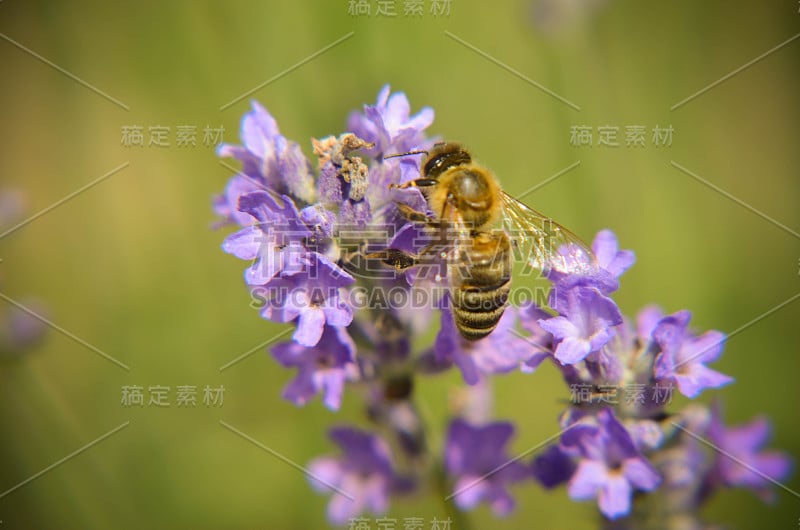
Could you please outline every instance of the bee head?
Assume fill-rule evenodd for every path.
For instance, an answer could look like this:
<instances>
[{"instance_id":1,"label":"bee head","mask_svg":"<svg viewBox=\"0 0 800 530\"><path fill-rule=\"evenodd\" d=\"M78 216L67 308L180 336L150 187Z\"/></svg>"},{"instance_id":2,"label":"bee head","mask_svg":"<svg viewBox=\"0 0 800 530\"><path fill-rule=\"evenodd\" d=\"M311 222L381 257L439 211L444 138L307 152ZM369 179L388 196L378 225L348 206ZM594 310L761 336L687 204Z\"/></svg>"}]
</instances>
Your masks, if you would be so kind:
<instances>
[{"instance_id":1,"label":"bee head","mask_svg":"<svg viewBox=\"0 0 800 530\"><path fill-rule=\"evenodd\" d=\"M453 142L440 143L435 145L422 164L421 172L424 177L429 178L436 179L445 171L453 167L471 163L471 157L464 147L457 143Z\"/></svg>"}]
</instances>

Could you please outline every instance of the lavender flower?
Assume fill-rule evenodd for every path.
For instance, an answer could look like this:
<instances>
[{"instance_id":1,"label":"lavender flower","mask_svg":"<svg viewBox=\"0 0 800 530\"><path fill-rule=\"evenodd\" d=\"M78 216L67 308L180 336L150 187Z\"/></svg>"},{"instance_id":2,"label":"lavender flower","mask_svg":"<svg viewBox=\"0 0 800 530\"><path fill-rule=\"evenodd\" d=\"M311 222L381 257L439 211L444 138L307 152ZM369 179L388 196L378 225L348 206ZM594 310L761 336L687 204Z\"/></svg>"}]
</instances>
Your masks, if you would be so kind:
<instances>
[{"instance_id":1,"label":"lavender flower","mask_svg":"<svg viewBox=\"0 0 800 530\"><path fill-rule=\"evenodd\" d=\"M570 480L568 490L570 497L577 500L597 498L600 511L607 517L613 519L626 515L630 512L632 494L634 489L651 491L659 484L660 478L657 472L638 450L626 428L615 418L610 410L604 408L596 416L597 424L595 428L578 430L579 439L571 443L577 447L580 458L577 468ZM575 433L564 434L566 438Z\"/></svg>"},{"instance_id":2,"label":"lavender flower","mask_svg":"<svg viewBox=\"0 0 800 530\"><path fill-rule=\"evenodd\" d=\"M732 383L733 378L707 368L704 363L715 361L721 355L724 336L721 332L710 331L698 337L693 336L687 328L691 315L688 311L682 311L661 320L653 331L653 338L660 347L661 351L656 360L655 375L659 381L675 381L680 391L688 397L694 398L707 388L716 388Z\"/></svg>"},{"instance_id":3,"label":"lavender flower","mask_svg":"<svg viewBox=\"0 0 800 530\"><path fill-rule=\"evenodd\" d=\"M243 117L240 133L244 146L225 144L220 145L217 152L222 157L234 157L242 163L242 171L231 180L224 196L218 198L215 204L217 213L235 222L241 221L242 217L235 213L239 211L238 198L240 193L245 190L268 189L280 195L287 195L306 204L314 202L316 195L311 167L301 151L298 144L289 141L280 134L276 121L259 103L252 102L252 111Z\"/></svg>"},{"instance_id":4,"label":"lavender flower","mask_svg":"<svg viewBox=\"0 0 800 530\"><path fill-rule=\"evenodd\" d=\"M224 250L242 259L255 261L245 272L246 283L253 286L261 286L260 295L268 294L269 301L260 314L265 318L281 322L298 320L298 328L294 338L303 345L313 346L320 340L325 322L332 326L348 326L352 320L352 310L340 300L338 288L353 284L352 276L326 256L323 244L316 244L329 238L332 231L331 220L326 211L320 207L311 206L299 212L291 199L284 194L282 205L268 192L259 190L242 195L238 198L239 211L249 214L257 223L246 227L226 239L222 246Z\"/></svg>"},{"instance_id":5,"label":"lavender flower","mask_svg":"<svg viewBox=\"0 0 800 530\"><path fill-rule=\"evenodd\" d=\"M607 295L619 289L619 279L622 274L635 263L635 254L629 250L620 250L615 234L609 230L601 230L596 236L592 244L594 259L585 252L576 251L568 247L558 248L558 253L564 262L563 266L550 268L546 272L546 277L553 283L556 290L569 290L577 286L585 286L594 288Z\"/></svg>"},{"instance_id":6,"label":"lavender flower","mask_svg":"<svg viewBox=\"0 0 800 530\"><path fill-rule=\"evenodd\" d=\"M510 459L505 452L505 447L513 434L514 428L512 424L504 422L498 422L483 426L473 426L462 420L456 418L450 426L445 447L445 464L447 472L456 479L453 489L455 502L461 509L471 509L481 502L487 502L495 514L502 516L508 515L514 507L514 500L506 489L509 484L522 480L528 476L528 472L523 465Z\"/></svg>"},{"instance_id":7,"label":"lavender flower","mask_svg":"<svg viewBox=\"0 0 800 530\"><path fill-rule=\"evenodd\" d=\"M283 196L284 204L280 205L273 196L265 191L255 191L240 196L238 200L239 210L252 216L258 222L248 226L228 237L223 244L223 250L245 260L255 260L253 264L246 272L245 279L249 285L264 285L280 274L287 276L299 273L308 262L310 252L303 243L313 233L300 219L300 215L290 198Z\"/></svg>"},{"instance_id":8,"label":"lavender flower","mask_svg":"<svg viewBox=\"0 0 800 530\"><path fill-rule=\"evenodd\" d=\"M712 408L711 421L707 432L708 438L717 448L714 468L712 468L710 482L730 487L740 487L752 490L766 502L774 499L773 484L777 481L782 481L788 478L792 465L790 458L778 451L761 450L771 436L769 422L763 417L757 418L747 424L726 428L722 421L720 407L716 406Z\"/></svg>"},{"instance_id":9,"label":"lavender flower","mask_svg":"<svg viewBox=\"0 0 800 530\"><path fill-rule=\"evenodd\" d=\"M701 527L699 511L710 495L723 487L746 487L768 500L772 483L788 476L791 462L783 453L763 450L769 427L764 419L739 427L724 427L717 410L694 404L671 411L673 386L691 400L704 390L729 384L734 380L705 366L721 356L724 334L713 330L697 336L689 328L689 311L665 315L657 306L647 306L634 320L626 319L611 296L620 286L620 278L635 262L633 251L621 249L612 230L599 231L592 244L594 257L573 247L557 249L557 264L543 271L552 285L547 309L532 302L508 307L493 332L479 341L465 341L456 328L443 287L450 266L444 254L434 253L431 261L401 272L375 266L368 258L390 250L417 253L431 241L430 231L404 218L397 203L427 213L428 203L418 188L397 189L395 185L419 178L419 159L413 155L389 158L385 155L427 150L434 142L424 134L434 115L428 107L413 115L407 97L384 86L375 103L348 117L349 132L312 140L316 164L306 159L298 145L282 136L272 115L256 102L242 120L242 146L223 144L218 154L235 158L242 166L213 204L223 223L239 226L221 245L224 251L250 263L243 276L262 318L296 326L291 340L271 348L278 365L296 370L282 397L300 406L319 395L327 409L338 411L349 388L361 387L367 421L381 436L346 426L331 430L331 438L343 451L339 457L319 457L310 463L314 488L332 493L327 518L338 525L364 512L385 513L391 497L418 489L454 497L449 509L469 510L485 501L497 516L508 515L515 505L507 486L533 478L550 490L564 484L572 500L596 500L605 528L642 528L652 520L663 521L665 528ZM569 388L570 402L561 416L562 437L526 465L506 453L515 428L511 423L491 421L492 377L518 369L533 378L544 360L552 362ZM453 405L440 467L415 399L419 381L456 368L466 385ZM437 319L441 323L432 346L420 348L419 339ZM710 451L703 437L720 452Z\"/></svg>"},{"instance_id":10,"label":"lavender flower","mask_svg":"<svg viewBox=\"0 0 800 530\"><path fill-rule=\"evenodd\" d=\"M316 347L305 346L295 341L284 342L273 347L272 354L284 367L298 367L297 377L284 389L284 397L298 405L303 405L317 393L322 392L325 406L332 410L339 410L345 383L349 379L357 379L358 372L355 362L355 345L343 327L326 326Z\"/></svg>"},{"instance_id":11,"label":"lavender flower","mask_svg":"<svg viewBox=\"0 0 800 530\"><path fill-rule=\"evenodd\" d=\"M424 209L425 202L419 190L389 190L389 184L401 184L418 177L418 161L413 158L399 158L383 161L383 155L402 153L417 149L427 149L433 143L426 138L424 132L433 122L434 114L432 108L426 107L413 116L410 113L410 105L405 95L401 92L390 94L390 85L386 85L380 90L375 105L365 105L363 113L353 112L348 119L348 129L358 137L373 145L362 150L367 155L380 162L369 167L370 185L365 192L368 204L380 205L395 200L408 203L417 210Z\"/></svg>"},{"instance_id":12,"label":"lavender flower","mask_svg":"<svg viewBox=\"0 0 800 530\"><path fill-rule=\"evenodd\" d=\"M562 316L539 320L539 325L545 330L551 333L558 342L555 351L555 358L565 364L573 364L582 360L591 353L599 351L614 335L613 326L622 323L622 317L615 303L596 289L580 286L565 290L557 290L551 304Z\"/></svg>"},{"instance_id":13,"label":"lavender flower","mask_svg":"<svg viewBox=\"0 0 800 530\"><path fill-rule=\"evenodd\" d=\"M332 326L346 327L352 322L353 314L351 307L340 296L340 288L352 283L353 279L350 275L318 256L313 255L306 271L300 274L274 279L264 286L264 292L269 298L260 314L267 319L279 322L296 322L297 326L293 339L302 345L312 347L318 343L322 335L325 325Z\"/></svg>"},{"instance_id":14,"label":"lavender flower","mask_svg":"<svg viewBox=\"0 0 800 530\"><path fill-rule=\"evenodd\" d=\"M423 144L426 140L422 132L434 121L434 111L427 106L414 116L410 116L410 105L405 95L401 92L390 94L390 85L385 85L379 93L375 105L364 105L364 114L355 112L351 114L348 120L348 129L357 136L369 142L374 143L374 147L364 151L371 156L408 151Z\"/></svg>"},{"instance_id":15,"label":"lavender flower","mask_svg":"<svg viewBox=\"0 0 800 530\"><path fill-rule=\"evenodd\" d=\"M573 475L577 466L573 457L558 445L551 445L542 454L538 456L532 461L531 466L532 475L547 489L552 489L569 481Z\"/></svg>"},{"instance_id":16,"label":"lavender flower","mask_svg":"<svg viewBox=\"0 0 800 530\"><path fill-rule=\"evenodd\" d=\"M390 494L407 491L410 483L393 471L389 447L381 438L359 430L346 427L332 428L328 436L339 446L343 453L340 457L320 457L309 463L309 479L312 486L319 491L327 493L331 491L331 485L339 490L333 492L328 507L328 519L335 524L344 524L350 519L366 511L376 514L383 514L388 508Z\"/></svg>"}]
</instances>

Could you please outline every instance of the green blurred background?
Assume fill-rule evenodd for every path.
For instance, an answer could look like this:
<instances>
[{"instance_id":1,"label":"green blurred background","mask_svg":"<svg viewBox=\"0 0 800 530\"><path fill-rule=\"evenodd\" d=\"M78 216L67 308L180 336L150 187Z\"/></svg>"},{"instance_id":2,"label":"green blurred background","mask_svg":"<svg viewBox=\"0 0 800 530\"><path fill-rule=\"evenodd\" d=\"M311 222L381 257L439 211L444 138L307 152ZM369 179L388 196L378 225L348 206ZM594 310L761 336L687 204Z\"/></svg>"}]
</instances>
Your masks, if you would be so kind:
<instances>
[{"instance_id":1,"label":"green blurred background","mask_svg":"<svg viewBox=\"0 0 800 530\"><path fill-rule=\"evenodd\" d=\"M220 425L220 419L298 463L333 450L324 434L329 425L362 418L357 398L349 395L340 414L330 413L316 401L301 410L279 398L281 388L291 376L261 350L221 372L219 368L284 329L262 320L250 308L242 281L243 263L219 250L225 232L211 230L210 200L231 174L201 142L204 126L225 127L225 141L238 142L238 122L254 97L274 113L284 134L310 151L310 138L343 132L347 113L373 101L383 83L407 93L414 111L429 105L437 111L431 133L465 142L482 162L496 171L507 190L518 194L580 160L580 165L524 199L588 239L600 228L611 227L638 258L616 298L626 315L653 301L670 311L690 308L697 328L733 331L800 292L800 240L670 165L672 160L796 231L800 229L799 39L673 111L675 104L800 32L798 2L708 2L564 1L535 9L531 1L489 6L488 2L451 0L449 16L433 17L425 0L423 17L403 17L403 0L396 1L397 18L369 17L349 17L348 2L21 2L0 2L0 114L0 184L24 191L30 216L127 161L130 166L0 240L2 292L13 299L38 298L54 322L129 366L128 372L56 331L25 357L0 364L0 492L8 489L127 421L125 428L0 499L1 528L323 528L326 497L313 493L301 473ZM728 422L739 423L763 412L774 420L774 446L800 455L800 431L797 426L798 301L735 335L715 368L737 378L735 385L702 396L723 398ZM521 426L512 450L521 452L554 434L565 387L549 366L530 376L516 374L496 379L496 414ZM477 528L594 528L595 506L569 502L563 489L548 493L531 483L513 488L520 507L511 518L496 523L484 507L471 513ZM778 489L778 505L768 508L748 492L723 492L709 504L707 518L736 527L795 528L800 517L800 499ZM457 374L423 381L418 390L434 425L445 417L447 397L460 385ZM120 406L122 385L170 386L170 408ZM130 125L151 126L170 126L170 147L124 148L120 130ZM599 126L619 126L620 148L570 146L570 127ZM392 517L445 517L441 504L426 498L393 502ZM447 30L579 106L579 112L445 35ZM225 110L224 105L353 30L354 36ZM127 105L124 110L10 43L12 39ZM175 407L177 385L197 385L199 394L195 410ZM624 147L625 126L646 125L646 147ZM206 407L200 402L204 385L225 387L223 407ZM178 125L198 126L197 148L174 145ZM672 146L656 147L650 137L654 125L674 127ZM797 474L786 484L800 491Z\"/></svg>"}]
</instances>

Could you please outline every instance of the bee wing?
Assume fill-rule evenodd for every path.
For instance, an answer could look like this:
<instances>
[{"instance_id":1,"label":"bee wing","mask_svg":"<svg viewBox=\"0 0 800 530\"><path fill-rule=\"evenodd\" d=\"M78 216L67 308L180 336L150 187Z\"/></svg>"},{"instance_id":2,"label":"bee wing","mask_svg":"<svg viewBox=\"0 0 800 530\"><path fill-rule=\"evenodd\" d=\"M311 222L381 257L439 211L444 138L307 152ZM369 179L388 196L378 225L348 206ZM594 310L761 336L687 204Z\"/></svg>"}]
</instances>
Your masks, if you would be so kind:
<instances>
[{"instance_id":1,"label":"bee wing","mask_svg":"<svg viewBox=\"0 0 800 530\"><path fill-rule=\"evenodd\" d=\"M501 192L503 204L503 227L511 240L514 252L533 267L541 270L546 273L551 270L569 274L585 273L597 268L596 259L591 249L577 236L548 217L531 208L505 192Z\"/></svg>"}]
</instances>

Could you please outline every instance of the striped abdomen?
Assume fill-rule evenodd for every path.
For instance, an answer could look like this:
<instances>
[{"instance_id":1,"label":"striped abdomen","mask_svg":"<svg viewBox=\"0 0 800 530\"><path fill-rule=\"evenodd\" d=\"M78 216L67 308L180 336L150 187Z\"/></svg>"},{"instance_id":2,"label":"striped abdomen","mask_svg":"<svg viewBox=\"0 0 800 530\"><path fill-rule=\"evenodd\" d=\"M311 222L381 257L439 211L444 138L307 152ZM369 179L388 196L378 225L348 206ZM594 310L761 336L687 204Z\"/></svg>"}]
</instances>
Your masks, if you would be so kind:
<instances>
[{"instance_id":1,"label":"striped abdomen","mask_svg":"<svg viewBox=\"0 0 800 530\"><path fill-rule=\"evenodd\" d=\"M486 336L494 330L505 309L510 289L512 263L509 238L503 232L495 233L479 232L458 251L457 262L449 264L448 271L454 320L457 328L462 336L468 340L477 340Z\"/></svg>"}]
</instances>

